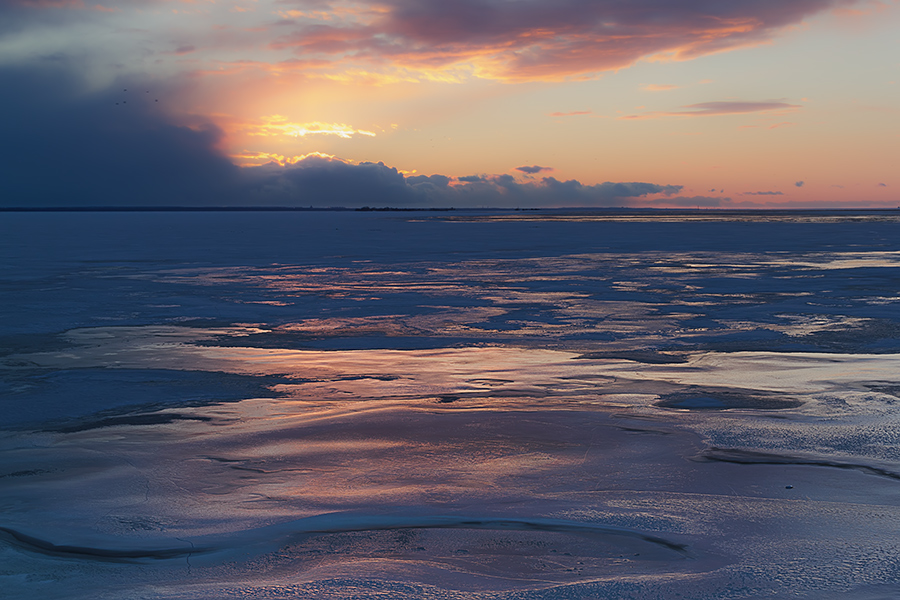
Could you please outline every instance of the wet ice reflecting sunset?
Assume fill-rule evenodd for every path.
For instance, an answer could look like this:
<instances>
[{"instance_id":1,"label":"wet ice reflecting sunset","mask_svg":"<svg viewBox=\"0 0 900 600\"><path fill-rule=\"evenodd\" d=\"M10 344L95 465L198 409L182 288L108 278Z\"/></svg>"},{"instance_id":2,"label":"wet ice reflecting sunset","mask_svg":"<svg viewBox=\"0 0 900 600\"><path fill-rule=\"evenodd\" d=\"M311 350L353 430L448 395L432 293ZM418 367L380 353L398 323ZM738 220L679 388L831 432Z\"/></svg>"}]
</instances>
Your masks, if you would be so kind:
<instances>
[{"instance_id":1,"label":"wet ice reflecting sunset","mask_svg":"<svg viewBox=\"0 0 900 600\"><path fill-rule=\"evenodd\" d=\"M896 549L900 463L897 323L887 301L898 268L891 248L794 249L796 234L821 223L794 223L788 240L755 223L769 237L741 238L720 253L686 247L679 223L668 223L671 249L603 251L623 235L618 223L586 220L540 249L506 239L503 250L489 250L474 236L469 255L438 260L421 241L394 255L345 256L324 245L319 252L239 263L231 258L93 261L90 242L59 268L40 261L5 267L6 312L29 330L4 334L0 361L6 427L0 433L0 579L15 595L38 590L43 598L618 598L883 597L899 589ZM316 216L367 230L374 224L401 233L421 220L337 214ZM74 288L66 303L50 292L55 285ZM246 226L246 235L272 236L271 228ZM709 222L710 234L745 224ZM574 238L592 227L593 249ZM470 227L465 222L442 220L435 227ZM270 251L299 252L270 240Z\"/></svg>"}]
</instances>

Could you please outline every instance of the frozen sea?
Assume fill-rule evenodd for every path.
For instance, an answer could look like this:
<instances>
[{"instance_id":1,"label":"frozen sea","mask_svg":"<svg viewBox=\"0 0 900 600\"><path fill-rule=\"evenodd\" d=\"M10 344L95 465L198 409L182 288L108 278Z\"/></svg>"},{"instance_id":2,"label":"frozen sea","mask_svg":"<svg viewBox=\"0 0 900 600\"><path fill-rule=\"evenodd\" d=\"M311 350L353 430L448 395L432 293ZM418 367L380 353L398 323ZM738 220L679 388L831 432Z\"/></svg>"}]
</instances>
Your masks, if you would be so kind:
<instances>
[{"instance_id":1,"label":"frozen sea","mask_svg":"<svg viewBox=\"0 0 900 600\"><path fill-rule=\"evenodd\" d=\"M528 211L0 212L0 597L14 599L133 600L167 599L718 599L777 598L877 600L900 597L900 211Z\"/></svg>"}]
</instances>

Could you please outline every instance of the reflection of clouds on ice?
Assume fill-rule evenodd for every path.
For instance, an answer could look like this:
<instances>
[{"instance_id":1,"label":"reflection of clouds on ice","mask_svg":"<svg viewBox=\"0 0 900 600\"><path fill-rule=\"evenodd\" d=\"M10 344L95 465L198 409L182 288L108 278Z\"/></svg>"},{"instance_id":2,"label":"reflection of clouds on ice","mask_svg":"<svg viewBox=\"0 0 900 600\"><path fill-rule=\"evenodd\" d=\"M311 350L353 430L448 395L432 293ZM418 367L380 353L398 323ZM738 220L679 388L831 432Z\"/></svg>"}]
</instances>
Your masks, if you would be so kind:
<instances>
[{"instance_id":1,"label":"reflection of clouds on ice","mask_svg":"<svg viewBox=\"0 0 900 600\"><path fill-rule=\"evenodd\" d=\"M523 409L562 406L618 406L653 415L667 409L682 409L668 418L696 427L716 445L761 448L788 448L899 460L896 430L900 431L900 416L896 416L899 355L746 352L689 354L672 361L663 356L577 355L561 351L491 347L450 349L322 351L240 346L242 340L266 333L257 327L210 329L154 326L73 330L66 336L77 344L60 351L8 356L2 363L7 374L20 369L149 369L217 373L266 378L272 395L289 400L316 403L386 400L417 403L452 398L452 407ZM202 343L225 336L229 345L206 346ZM770 409L779 409L780 419L766 418ZM690 408L703 410L703 416L691 415ZM323 326L346 326L344 322L330 322ZM716 416L715 409L727 409Z\"/></svg>"},{"instance_id":2,"label":"reflection of clouds on ice","mask_svg":"<svg viewBox=\"0 0 900 600\"><path fill-rule=\"evenodd\" d=\"M794 259L783 261L771 261L765 264L776 266L786 265L817 270L831 270L865 268L895 268L900 267L900 252L876 252L842 252L811 254L798 260Z\"/></svg>"},{"instance_id":3,"label":"reflection of clouds on ice","mask_svg":"<svg viewBox=\"0 0 900 600\"><path fill-rule=\"evenodd\" d=\"M172 269L129 275L155 285L218 287L221 300L236 304L257 303L323 314L292 322L286 311L267 324L276 335L313 345L329 338L328 347L340 347L340 338L354 348L376 343L375 338L429 338L458 342L501 341L588 350L599 348L679 347L737 349L741 346L764 349L886 350L896 346L896 327L889 313L893 289L878 271L898 268L897 252L805 254L650 252L624 254L613 252L524 259L406 262L403 269L371 262L339 267L282 266ZM342 317L326 313L324 301L341 302ZM866 293L860 293L860 279L866 280Z\"/></svg>"},{"instance_id":4,"label":"reflection of clouds on ice","mask_svg":"<svg viewBox=\"0 0 900 600\"><path fill-rule=\"evenodd\" d=\"M752 322L727 322L729 326L737 329L742 327L749 328L757 328L761 327L781 332L791 337L801 337L829 331L849 331L857 327L870 323L873 319L848 317L841 315L806 315L778 314L775 317L788 323L773 323L763 324Z\"/></svg>"},{"instance_id":5,"label":"reflection of clouds on ice","mask_svg":"<svg viewBox=\"0 0 900 600\"><path fill-rule=\"evenodd\" d=\"M12 247L19 233L51 247L67 235L81 238L54 263L20 250L11 254L3 269L10 281L17 281L0 303L9 331L59 332L79 326L200 321L203 326L253 322L274 333L253 336L253 344L318 348L418 347L488 342L571 349L579 351L659 349L899 351L893 277L900 263L882 236L893 235L893 214L734 213L646 214L594 213L585 215L530 213L430 216L423 214L323 213L242 216L216 215L141 216L156 225L139 227L123 215L92 218L113 224L98 234L81 215L68 218L64 229L7 226L5 245ZM113 261L103 245L116 236L117 252ZM64 296L46 290L66 290Z\"/></svg>"},{"instance_id":6,"label":"reflection of clouds on ice","mask_svg":"<svg viewBox=\"0 0 900 600\"><path fill-rule=\"evenodd\" d=\"M900 472L895 406L900 356L806 353L688 353L678 357L587 358L570 352L497 346L414 350L319 351L238 346L261 328L198 328L153 326L72 330L68 349L6 356L3 369L97 369L97 373L146 368L277 378L261 396L240 402L166 408L156 414L178 416L170 420L89 422L62 430L4 434L0 440L0 472L6 509L0 528L0 557L9 568L65 580L67 598L92 598L98 576L113 591L192 585L197 598L227 597L221 582L239 579L243 590L318 590L328 597L349 593L341 581L351 572L365 587L377 581L441 582L450 589L495 588L538 600L564 588L581 597L604 597L628 583L643 598L649 591L712 598L742 582L765 594L778 593L795 556L804 556L803 569L789 576L798 597L814 598L823 586L893 585L897 481L884 473ZM719 400L724 406L690 404L694 398ZM665 398L688 401L684 409L660 403ZM60 558L68 561L67 573L57 571ZM233 345L201 345L215 338ZM13 583L14 595L29 587Z\"/></svg>"}]
</instances>

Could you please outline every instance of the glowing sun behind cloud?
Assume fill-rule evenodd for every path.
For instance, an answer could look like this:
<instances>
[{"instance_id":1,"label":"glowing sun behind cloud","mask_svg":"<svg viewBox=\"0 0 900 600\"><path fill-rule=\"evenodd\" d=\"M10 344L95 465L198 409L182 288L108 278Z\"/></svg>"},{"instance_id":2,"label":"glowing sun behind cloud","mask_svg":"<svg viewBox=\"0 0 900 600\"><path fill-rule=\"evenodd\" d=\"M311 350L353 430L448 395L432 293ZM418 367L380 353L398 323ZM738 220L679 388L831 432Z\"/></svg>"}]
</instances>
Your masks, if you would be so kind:
<instances>
[{"instance_id":1,"label":"glowing sun behind cloud","mask_svg":"<svg viewBox=\"0 0 900 600\"><path fill-rule=\"evenodd\" d=\"M16 162L9 154L33 141L33 130L46 130L47 115L84 110L82 118L64 119L86 129L67 133L76 148L92 142L94 154L117 153L115 143L149 152L154 136L215 167L269 164L326 168L343 177L345 165L383 164L392 177L414 172L441 177L414 185L443 189L472 176L471 190L505 190L503 178L521 166L553 165L553 179L587 186L629 181L682 186L691 199L717 189L711 204L731 196L749 204L780 202L896 206L900 180L894 165L900 125L896 71L900 3L868 0L744 0L740 2L579 0L258 0L151 2L101 0L104 11L83 2L19 0L0 4L0 90L0 104L23 123L2 129L10 169L26 192L37 178L24 176L30 166L67 158L59 152ZM139 88L153 100L143 103L130 95ZM746 193L780 190L778 199ZM144 166L162 161L148 156ZM802 189L789 184L803 178Z\"/></svg>"},{"instance_id":2,"label":"glowing sun behind cloud","mask_svg":"<svg viewBox=\"0 0 900 600\"><path fill-rule=\"evenodd\" d=\"M285 135L295 137L301 137L322 135L327 136L331 135L350 140L354 135L361 135L375 137L375 133L370 131L358 129L343 123L325 123L317 121L304 123L291 123L287 118L280 115L273 115L267 117L263 117L258 125L248 125L245 133L250 136L258 136L271 137Z\"/></svg>"}]
</instances>

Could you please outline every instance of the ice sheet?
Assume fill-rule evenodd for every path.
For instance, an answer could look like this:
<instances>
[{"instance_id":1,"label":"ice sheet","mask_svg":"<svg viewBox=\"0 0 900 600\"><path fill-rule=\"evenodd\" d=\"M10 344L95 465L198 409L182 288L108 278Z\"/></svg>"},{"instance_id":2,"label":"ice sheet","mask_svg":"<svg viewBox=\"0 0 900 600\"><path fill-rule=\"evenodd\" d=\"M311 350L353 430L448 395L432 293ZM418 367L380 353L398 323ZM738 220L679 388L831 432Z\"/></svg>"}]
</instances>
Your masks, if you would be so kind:
<instances>
[{"instance_id":1,"label":"ice sheet","mask_svg":"<svg viewBox=\"0 0 900 600\"><path fill-rule=\"evenodd\" d=\"M0 225L0 408L0 585L9 598L692 598L882 598L900 595L898 540L900 473L900 325L895 314L899 243L893 213L667 215L527 213L441 215L380 213L4 215Z\"/></svg>"}]
</instances>

